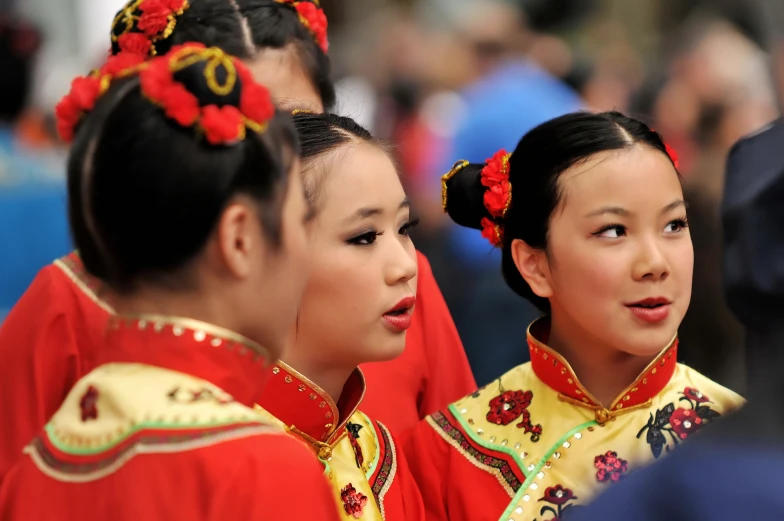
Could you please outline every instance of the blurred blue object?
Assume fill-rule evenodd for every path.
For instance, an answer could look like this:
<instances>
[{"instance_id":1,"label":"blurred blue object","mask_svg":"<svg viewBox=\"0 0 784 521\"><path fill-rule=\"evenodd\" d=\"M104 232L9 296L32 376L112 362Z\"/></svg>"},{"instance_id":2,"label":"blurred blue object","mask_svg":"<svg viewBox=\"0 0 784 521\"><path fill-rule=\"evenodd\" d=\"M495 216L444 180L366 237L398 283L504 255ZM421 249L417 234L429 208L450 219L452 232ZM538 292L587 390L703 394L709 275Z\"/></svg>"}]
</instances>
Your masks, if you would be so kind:
<instances>
[{"instance_id":1,"label":"blurred blue object","mask_svg":"<svg viewBox=\"0 0 784 521\"><path fill-rule=\"evenodd\" d=\"M26 150L17 143L11 129L0 127L0 243L3 249L0 261L0 321L24 292L40 269L72 249L68 226L64 154L59 151Z\"/></svg>"}]
</instances>

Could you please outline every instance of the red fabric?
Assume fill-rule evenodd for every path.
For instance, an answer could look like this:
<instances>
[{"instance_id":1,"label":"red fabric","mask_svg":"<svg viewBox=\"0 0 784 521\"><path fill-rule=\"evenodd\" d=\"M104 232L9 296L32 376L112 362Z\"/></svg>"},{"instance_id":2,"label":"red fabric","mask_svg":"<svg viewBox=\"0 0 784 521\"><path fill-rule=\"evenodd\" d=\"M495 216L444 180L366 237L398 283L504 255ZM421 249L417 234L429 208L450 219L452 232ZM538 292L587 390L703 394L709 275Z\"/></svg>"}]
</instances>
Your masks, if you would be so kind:
<instances>
[{"instance_id":1,"label":"red fabric","mask_svg":"<svg viewBox=\"0 0 784 521\"><path fill-rule=\"evenodd\" d=\"M300 442L282 434L268 434L253 436L184 452L136 455L118 470L106 477L86 483L59 482L42 473L28 456L7 475L0 490L0 519L7 521L100 521L155 521L202 521L296 519L338 521L337 511L320 464Z\"/></svg>"},{"instance_id":2,"label":"red fabric","mask_svg":"<svg viewBox=\"0 0 784 521\"><path fill-rule=\"evenodd\" d=\"M60 406L62 401L79 378L94 368L96 354L103 341L103 337L109 314L76 285L60 267L52 264L40 271L33 283L8 315L0 328L0 394L3 398L3 421L0 425L0 482L23 448ZM77 256L73 254L65 258L74 266L81 266Z\"/></svg>"},{"instance_id":3,"label":"red fabric","mask_svg":"<svg viewBox=\"0 0 784 521\"><path fill-rule=\"evenodd\" d=\"M507 492L499 486L497 478L488 472L479 471L469 458L463 457L426 422L421 422L401 441L408 460L412 462L411 470L425 503L427 521L448 521L452 519L496 519L500 518L511 499ZM457 487L451 488L446 485L451 481L443 478L450 475L453 483L463 481L469 484L473 494L466 494L464 489ZM526 478L513 463L509 468L522 483ZM465 436L466 444L463 449L471 449L473 442L470 437ZM448 411L443 414L451 416Z\"/></svg>"},{"instance_id":4,"label":"red fabric","mask_svg":"<svg viewBox=\"0 0 784 521\"><path fill-rule=\"evenodd\" d=\"M361 367L367 383L367 388L361 409L371 417L380 421L391 429L393 433L400 433L412 427L421 419L475 390L476 384L454 323L426 258L417 251L419 269L418 275L417 301L412 325L407 334L406 349L400 357L390 362L366 364Z\"/></svg>"}]
</instances>

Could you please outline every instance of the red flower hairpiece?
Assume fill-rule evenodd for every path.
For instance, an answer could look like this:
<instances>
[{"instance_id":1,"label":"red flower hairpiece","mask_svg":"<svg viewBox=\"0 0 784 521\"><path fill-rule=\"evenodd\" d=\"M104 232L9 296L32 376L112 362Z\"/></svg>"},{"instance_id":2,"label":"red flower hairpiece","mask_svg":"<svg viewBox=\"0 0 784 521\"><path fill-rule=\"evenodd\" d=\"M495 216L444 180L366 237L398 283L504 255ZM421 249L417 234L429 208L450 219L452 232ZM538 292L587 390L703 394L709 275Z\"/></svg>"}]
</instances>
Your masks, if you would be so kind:
<instances>
[{"instance_id":1,"label":"red flower hairpiece","mask_svg":"<svg viewBox=\"0 0 784 521\"><path fill-rule=\"evenodd\" d=\"M318 1L318 0L307 1L291 0L275 0L281 3L292 5L296 10L298 14L300 22L309 30L315 41L324 53L327 54L329 49L329 45L327 33L328 25L328 21L326 16Z\"/></svg>"},{"instance_id":2,"label":"red flower hairpiece","mask_svg":"<svg viewBox=\"0 0 784 521\"><path fill-rule=\"evenodd\" d=\"M144 65L144 57L140 55L131 53L121 53L115 56L110 56L101 68L93 71L87 76L76 77L72 82L70 92L63 97L55 109L58 133L63 141L71 142L75 132L75 128L85 114L93 109L98 99L107 90L114 79L126 76L136 71Z\"/></svg>"},{"instance_id":3,"label":"red flower hairpiece","mask_svg":"<svg viewBox=\"0 0 784 521\"><path fill-rule=\"evenodd\" d=\"M214 145L229 145L244 140L247 128L258 133L264 131L268 122L274 115L275 109L268 91L254 80L249 70L237 59L226 54L218 48L206 48L203 44L190 43L173 48L166 56L153 59L140 75L142 93L157 106L161 107L168 117L184 127L194 127L203 132L208 142ZM205 63L204 77L207 88L217 96L226 96L235 90L237 83L241 84L239 107L228 104L220 106L213 104L201 106L199 99L174 77L175 73L201 62ZM219 66L225 70L225 79L219 81L215 73Z\"/></svg>"},{"instance_id":4,"label":"red flower hairpiece","mask_svg":"<svg viewBox=\"0 0 784 521\"><path fill-rule=\"evenodd\" d=\"M155 43L168 38L174 30L179 16L190 7L188 0L130 0L116 15L112 25L112 33L113 53L128 52L144 55L148 57L156 55Z\"/></svg>"},{"instance_id":5,"label":"red flower hairpiece","mask_svg":"<svg viewBox=\"0 0 784 521\"><path fill-rule=\"evenodd\" d=\"M481 184L486 187L483 199L484 205L493 219L482 218L483 236L489 240L493 246L500 247L502 243L503 233L503 226L493 220L505 217L511 203L512 189L509 179L509 159L511 155L502 149L486 161L486 165L481 172Z\"/></svg>"}]
</instances>

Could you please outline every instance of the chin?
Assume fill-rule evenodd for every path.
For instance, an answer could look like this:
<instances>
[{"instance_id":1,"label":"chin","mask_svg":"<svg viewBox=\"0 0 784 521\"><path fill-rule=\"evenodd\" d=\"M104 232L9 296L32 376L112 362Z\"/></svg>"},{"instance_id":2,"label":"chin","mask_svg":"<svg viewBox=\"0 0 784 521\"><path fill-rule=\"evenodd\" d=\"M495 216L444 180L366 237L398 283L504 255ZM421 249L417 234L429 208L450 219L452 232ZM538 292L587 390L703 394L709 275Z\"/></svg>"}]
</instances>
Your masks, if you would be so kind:
<instances>
[{"instance_id":1,"label":"chin","mask_svg":"<svg viewBox=\"0 0 784 521\"><path fill-rule=\"evenodd\" d=\"M395 338L383 340L375 344L371 355L373 359L367 361L378 362L384 362L393 360L402 355L405 349L405 334L397 335Z\"/></svg>"},{"instance_id":2,"label":"chin","mask_svg":"<svg viewBox=\"0 0 784 521\"><path fill-rule=\"evenodd\" d=\"M649 357L654 357L671 344L677 332L677 329L669 328L662 328L657 330L637 331L625 337L625 341L622 350L634 356Z\"/></svg>"}]
</instances>

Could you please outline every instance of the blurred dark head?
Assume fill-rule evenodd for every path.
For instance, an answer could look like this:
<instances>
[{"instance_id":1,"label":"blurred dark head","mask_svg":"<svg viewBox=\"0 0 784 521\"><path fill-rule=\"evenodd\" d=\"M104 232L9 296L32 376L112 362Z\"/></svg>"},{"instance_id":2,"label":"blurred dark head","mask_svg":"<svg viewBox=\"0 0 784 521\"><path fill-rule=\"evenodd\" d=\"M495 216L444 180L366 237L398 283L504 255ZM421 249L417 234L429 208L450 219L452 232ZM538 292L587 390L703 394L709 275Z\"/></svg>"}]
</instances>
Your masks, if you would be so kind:
<instances>
[{"instance_id":1,"label":"blurred dark head","mask_svg":"<svg viewBox=\"0 0 784 521\"><path fill-rule=\"evenodd\" d=\"M336 97L334 85L332 81L330 60L311 32L302 22L295 5L271 0L192 0L182 12L174 18L170 34L165 37L153 37L154 51L164 55L172 46L188 42L198 42L210 47L218 47L229 54L241 58L252 71L257 80L265 84L279 106L289 109L298 107L321 111L333 107ZM112 31L113 53L121 51L119 40L125 33L144 34L138 26L138 11L141 0L131 0L118 12ZM130 25L126 24L125 19L132 20Z\"/></svg>"},{"instance_id":2,"label":"blurred dark head","mask_svg":"<svg viewBox=\"0 0 784 521\"><path fill-rule=\"evenodd\" d=\"M26 106L31 88L31 80L35 57L41 43L41 36L37 29L30 25L17 19L4 16L0 16L0 121L7 122L13 122L18 118Z\"/></svg>"}]
</instances>

